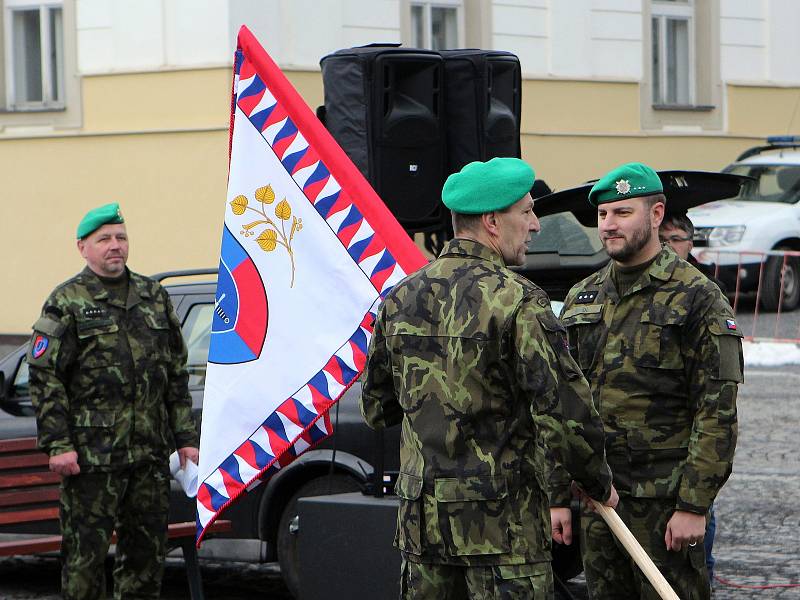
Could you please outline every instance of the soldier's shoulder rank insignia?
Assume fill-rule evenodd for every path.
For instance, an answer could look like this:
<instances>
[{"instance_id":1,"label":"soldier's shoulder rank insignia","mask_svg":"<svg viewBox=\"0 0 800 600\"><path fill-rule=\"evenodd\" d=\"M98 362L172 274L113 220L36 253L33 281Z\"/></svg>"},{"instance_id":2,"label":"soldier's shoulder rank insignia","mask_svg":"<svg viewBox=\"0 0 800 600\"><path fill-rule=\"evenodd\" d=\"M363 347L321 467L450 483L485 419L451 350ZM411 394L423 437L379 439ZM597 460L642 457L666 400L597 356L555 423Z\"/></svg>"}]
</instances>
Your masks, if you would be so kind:
<instances>
[{"instance_id":1,"label":"soldier's shoulder rank insignia","mask_svg":"<svg viewBox=\"0 0 800 600\"><path fill-rule=\"evenodd\" d=\"M594 301L598 294L598 291L583 291L578 293L575 302L577 304L588 304L594 302Z\"/></svg>"},{"instance_id":2,"label":"soldier's shoulder rank insignia","mask_svg":"<svg viewBox=\"0 0 800 600\"><path fill-rule=\"evenodd\" d=\"M82 312L84 317L87 319L94 319L105 318L107 315L106 309L102 307L88 307L84 308Z\"/></svg>"}]
</instances>

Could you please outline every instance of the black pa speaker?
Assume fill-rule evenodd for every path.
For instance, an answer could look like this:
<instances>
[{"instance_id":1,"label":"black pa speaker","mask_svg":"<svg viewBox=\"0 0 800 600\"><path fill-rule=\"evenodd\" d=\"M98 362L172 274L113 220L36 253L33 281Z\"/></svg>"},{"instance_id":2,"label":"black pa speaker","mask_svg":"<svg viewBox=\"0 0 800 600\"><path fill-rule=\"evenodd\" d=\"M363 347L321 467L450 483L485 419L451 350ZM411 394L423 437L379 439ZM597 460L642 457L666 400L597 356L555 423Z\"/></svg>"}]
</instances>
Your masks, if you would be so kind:
<instances>
[{"instance_id":1,"label":"black pa speaker","mask_svg":"<svg viewBox=\"0 0 800 600\"><path fill-rule=\"evenodd\" d=\"M356 493L300 498L297 503L298 515L297 547L300 570L300 600L347 599L394 600L399 597L401 555L393 545L399 502L396 496L377 498Z\"/></svg>"},{"instance_id":2,"label":"black pa speaker","mask_svg":"<svg viewBox=\"0 0 800 600\"><path fill-rule=\"evenodd\" d=\"M321 59L324 90L324 121L328 130L370 183L403 227L410 232L440 230L446 212L440 200L441 190L447 175L446 167L443 83L445 62L437 52L382 45L375 45L338 51Z\"/></svg>"},{"instance_id":3,"label":"black pa speaker","mask_svg":"<svg viewBox=\"0 0 800 600\"><path fill-rule=\"evenodd\" d=\"M520 157L521 69L518 57L510 52L471 49L441 51L445 66L445 110L447 121L448 173L457 172L466 164L473 161L485 161L495 157Z\"/></svg>"}]
</instances>

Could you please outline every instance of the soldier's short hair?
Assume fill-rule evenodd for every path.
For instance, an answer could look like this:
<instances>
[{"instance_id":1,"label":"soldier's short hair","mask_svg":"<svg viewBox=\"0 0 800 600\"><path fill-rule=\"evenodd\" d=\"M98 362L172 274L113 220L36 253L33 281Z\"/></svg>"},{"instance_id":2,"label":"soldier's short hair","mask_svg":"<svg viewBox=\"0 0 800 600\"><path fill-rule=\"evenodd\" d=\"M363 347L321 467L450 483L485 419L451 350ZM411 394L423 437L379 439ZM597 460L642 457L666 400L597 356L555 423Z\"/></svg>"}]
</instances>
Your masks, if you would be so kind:
<instances>
[{"instance_id":1,"label":"soldier's short hair","mask_svg":"<svg viewBox=\"0 0 800 600\"><path fill-rule=\"evenodd\" d=\"M665 194L660 193L652 195L644 197L647 204L648 208L652 208L656 203L660 202L666 207L667 203Z\"/></svg>"},{"instance_id":2,"label":"soldier's short hair","mask_svg":"<svg viewBox=\"0 0 800 600\"><path fill-rule=\"evenodd\" d=\"M457 233L463 231L467 231L472 232L477 231L479 223L481 219L482 214L467 214L451 211L453 230Z\"/></svg>"},{"instance_id":3,"label":"soldier's short hair","mask_svg":"<svg viewBox=\"0 0 800 600\"><path fill-rule=\"evenodd\" d=\"M688 237L693 238L694 236L694 227L687 215L675 214L665 216L661 226L668 226L685 231Z\"/></svg>"}]
</instances>

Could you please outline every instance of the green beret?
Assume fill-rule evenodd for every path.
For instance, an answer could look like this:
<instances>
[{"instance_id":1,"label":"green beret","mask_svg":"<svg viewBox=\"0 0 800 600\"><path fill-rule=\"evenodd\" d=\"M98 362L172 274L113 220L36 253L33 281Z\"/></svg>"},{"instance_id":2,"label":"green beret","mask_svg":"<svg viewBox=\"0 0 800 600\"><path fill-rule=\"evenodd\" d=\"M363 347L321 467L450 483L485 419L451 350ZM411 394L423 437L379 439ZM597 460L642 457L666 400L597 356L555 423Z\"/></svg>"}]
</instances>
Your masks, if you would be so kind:
<instances>
[{"instance_id":1,"label":"green beret","mask_svg":"<svg viewBox=\"0 0 800 600\"><path fill-rule=\"evenodd\" d=\"M596 207L600 204L625 199L652 195L662 193L664 189L657 173L650 167L641 163L628 163L614 169L598 180L592 188L588 197L589 203Z\"/></svg>"},{"instance_id":2,"label":"green beret","mask_svg":"<svg viewBox=\"0 0 800 600\"><path fill-rule=\"evenodd\" d=\"M105 224L119 224L124 222L118 203L110 203L90 210L80 222L77 228L77 238L80 239L84 238Z\"/></svg>"},{"instance_id":3,"label":"green beret","mask_svg":"<svg viewBox=\"0 0 800 600\"><path fill-rule=\"evenodd\" d=\"M534 170L525 162L517 158L497 157L485 162L472 162L466 165L457 173L453 173L447 178L442 191L442 200L445 206L456 213L467 214L481 214L505 209L521 199L531 190L535 179Z\"/></svg>"}]
</instances>

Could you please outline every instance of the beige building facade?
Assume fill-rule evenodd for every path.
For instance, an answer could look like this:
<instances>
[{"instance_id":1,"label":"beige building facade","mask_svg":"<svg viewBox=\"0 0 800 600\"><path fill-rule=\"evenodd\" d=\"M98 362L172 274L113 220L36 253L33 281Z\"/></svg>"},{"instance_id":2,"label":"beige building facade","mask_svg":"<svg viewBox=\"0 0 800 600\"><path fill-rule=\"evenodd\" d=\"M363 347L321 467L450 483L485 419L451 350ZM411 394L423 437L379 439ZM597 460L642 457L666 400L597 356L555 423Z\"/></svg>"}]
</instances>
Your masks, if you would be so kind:
<instances>
[{"instance_id":1,"label":"beige building facade","mask_svg":"<svg viewBox=\"0 0 800 600\"><path fill-rule=\"evenodd\" d=\"M142 273L216 266L226 190L232 54L239 25L248 25L313 109L324 101L318 59L336 49L374 42L393 42L426 47L479 47L512 51L519 56L523 68L522 153L552 188L564 188L595 177L619 163L638 159L656 167L720 170L742 150L770 135L800 134L800 42L794 33L800 23L800 1L779 0L267 0L1 0L0 163L3 167L0 210L0 276L9 288L0 317L0 333L27 334L49 290L83 267L74 240L76 224L88 208L110 201L120 201L131 238L130 267Z\"/></svg>"}]
</instances>

